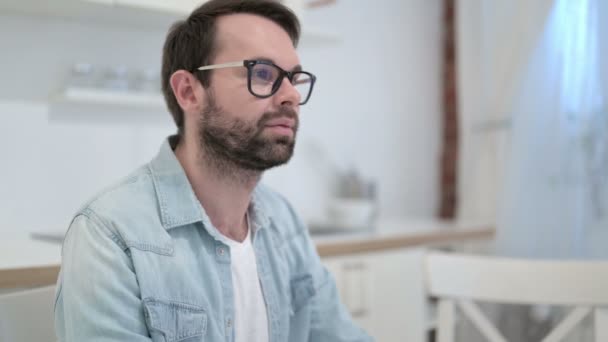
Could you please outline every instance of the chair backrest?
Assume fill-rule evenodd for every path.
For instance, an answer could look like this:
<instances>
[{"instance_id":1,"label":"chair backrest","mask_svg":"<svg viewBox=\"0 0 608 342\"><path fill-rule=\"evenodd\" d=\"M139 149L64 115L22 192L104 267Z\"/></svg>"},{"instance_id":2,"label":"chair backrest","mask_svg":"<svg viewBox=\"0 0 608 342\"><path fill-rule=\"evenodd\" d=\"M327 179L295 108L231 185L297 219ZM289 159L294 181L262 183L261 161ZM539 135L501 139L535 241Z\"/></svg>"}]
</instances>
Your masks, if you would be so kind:
<instances>
[{"instance_id":1,"label":"chair backrest","mask_svg":"<svg viewBox=\"0 0 608 342\"><path fill-rule=\"evenodd\" d=\"M54 330L54 315L53 311L55 294L55 286L47 287L8 293L0 295L0 341L13 342L11 341L28 342L47 342L56 341L56 336Z\"/></svg>"},{"instance_id":2,"label":"chair backrest","mask_svg":"<svg viewBox=\"0 0 608 342\"><path fill-rule=\"evenodd\" d=\"M572 311L541 341L546 342L556 342L562 340L574 326L590 314L594 314L595 341L608 341L608 261L560 261L530 260L431 252L425 257L426 284L428 295L439 298L437 342L452 342L454 337L455 308L459 307L464 314L489 342L505 342L506 340L479 308L474 301L514 304L540 304L573 306Z\"/></svg>"}]
</instances>

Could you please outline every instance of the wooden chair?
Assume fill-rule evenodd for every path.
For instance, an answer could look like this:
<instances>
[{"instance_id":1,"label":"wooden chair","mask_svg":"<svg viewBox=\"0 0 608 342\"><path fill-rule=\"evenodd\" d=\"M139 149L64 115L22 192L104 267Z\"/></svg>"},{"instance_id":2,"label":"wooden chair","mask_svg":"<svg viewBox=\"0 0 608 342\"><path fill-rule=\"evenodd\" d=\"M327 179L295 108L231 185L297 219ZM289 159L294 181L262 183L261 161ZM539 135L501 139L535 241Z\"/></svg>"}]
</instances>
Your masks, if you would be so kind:
<instances>
[{"instance_id":1,"label":"wooden chair","mask_svg":"<svg viewBox=\"0 0 608 342\"><path fill-rule=\"evenodd\" d=\"M45 342L56 341L56 336L54 330L54 312L55 286L49 286L47 287L3 294L0 294L0 341L39 342Z\"/></svg>"},{"instance_id":2,"label":"wooden chair","mask_svg":"<svg viewBox=\"0 0 608 342\"><path fill-rule=\"evenodd\" d=\"M533 304L556 305L573 307L563 320L544 338L541 342L556 342L561 340L580 322L589 315L594 315L595 342L608 342L608 261L558 261L530 260L431 252L425 257L426 285L428 295L439 298L437 320L437 342L454 342L455 309L457 306L489 342L507 342L504 337L479 308L475 301L509 304Z\"/></svg>"}]
</instances>

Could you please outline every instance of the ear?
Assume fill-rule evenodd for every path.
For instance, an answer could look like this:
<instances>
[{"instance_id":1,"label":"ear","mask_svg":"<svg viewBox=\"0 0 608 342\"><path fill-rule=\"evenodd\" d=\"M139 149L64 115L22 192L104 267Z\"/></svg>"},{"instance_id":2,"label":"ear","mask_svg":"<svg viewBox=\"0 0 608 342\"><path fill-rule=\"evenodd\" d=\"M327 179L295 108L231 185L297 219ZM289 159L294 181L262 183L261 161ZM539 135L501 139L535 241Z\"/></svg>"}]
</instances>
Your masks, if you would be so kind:
<instances>
[{"instance_id":1,"label":"ear","mask_svg":"<svg viewBox=\"0 0 608 342\"><path fill-rule=\"evenodd\" d=\"M177 70L171 76L169 82L178 103L184 112L185 113L199 113L203 106L206 94L201 84L197 78L189 72L185 70Z\"/></svg>"}]
</instances>

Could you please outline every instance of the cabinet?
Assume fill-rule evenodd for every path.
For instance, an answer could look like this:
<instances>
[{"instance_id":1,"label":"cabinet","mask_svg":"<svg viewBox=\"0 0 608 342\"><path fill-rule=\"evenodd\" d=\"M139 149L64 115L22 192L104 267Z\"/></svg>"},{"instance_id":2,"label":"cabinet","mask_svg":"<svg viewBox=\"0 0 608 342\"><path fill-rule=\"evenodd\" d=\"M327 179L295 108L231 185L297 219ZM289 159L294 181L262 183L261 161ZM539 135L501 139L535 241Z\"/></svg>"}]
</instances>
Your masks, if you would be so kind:
<instances>
[{"instance_id":1,"label":"cabinet","mask_svg":"<svg viewBox=\"0 0 608 342\"><path fill-rule=\"evenodd\" d=\"M35 0L1 0L0 5L0 12L18 13L30 15L39 15L51 17L75 19L88 23L95 23L105 25L113 25L167 30L173 22L188 15L195 7L205 2L205 0L58 0L43 2ZM311 27L303 23L301 43L306 45L331 44L340 41L339 36L325 28ZM284 0L283 2L301 17L305 17L306 7L303 0Z\"/></svg>"},{"instance_id":2,"label":"cabinet","mask_svg":"<svg viewBox=\"0 0 608 342\"><path fill-rule=\"evenodd\" d=\"M389 342L417 341L421 342L425 340L427 331L432 320L429 315L430 308L427 302L424 287L424 279L423 262L424 248L413 248L411 249L400 249L381 252L357 254L323 258L324 264L334 276L341 298L356 322L378 341Z\"/></svg>"}]
</instances>

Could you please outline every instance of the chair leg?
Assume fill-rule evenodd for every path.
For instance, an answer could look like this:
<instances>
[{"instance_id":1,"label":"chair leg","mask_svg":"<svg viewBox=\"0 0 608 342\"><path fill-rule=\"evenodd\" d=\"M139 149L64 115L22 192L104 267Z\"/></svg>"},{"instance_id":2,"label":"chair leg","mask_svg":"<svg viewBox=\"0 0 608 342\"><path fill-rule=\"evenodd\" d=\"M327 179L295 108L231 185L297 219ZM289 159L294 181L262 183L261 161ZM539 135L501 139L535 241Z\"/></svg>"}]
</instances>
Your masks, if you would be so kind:
<instances>
[{"instance_id":1,"label":"chair leg","mask_svg":"<svg viewBox=\"0 0 608 342\"><path fill-rule=\"evenodd\" d=\"M454 328L455 304L453 300L447 299L440 299L438 305L437 342L454 342Z\"/></svg>"},{"instance_id":2,"label":"chair leg","mask_svg":"<svg viewBox=\"0 0 608 342\"><path fill-rule=\"evenodd\" d=\"M597 307L594 311L594 316L595 338L596 342L604 341L608 341L608 307Z\"/></svg>"},{"instance_id":3,"label":"chair leg","mask_svg":"<svg viewBox=\"0 0 608 342\"><path fill-rule=\"evenodd\" d=\"M542 342L559 342L580 322L591 312L591 307L576 307L551 331L549 335L542 340Z\"/></svg>"},{"instance_id":4,"label":"chair leg","mask_svg":"<svg viewBox=\"0 0 608 342\"><path fill-rule=\"evenodd\" d=\"M488 341L493 342L507 342L503 335L499 332L497 328L492 324L476 304L471 301L467 300L459 300L458 304L467 318L472 322L479 331Z\"/></svg>"}]
</instances>

